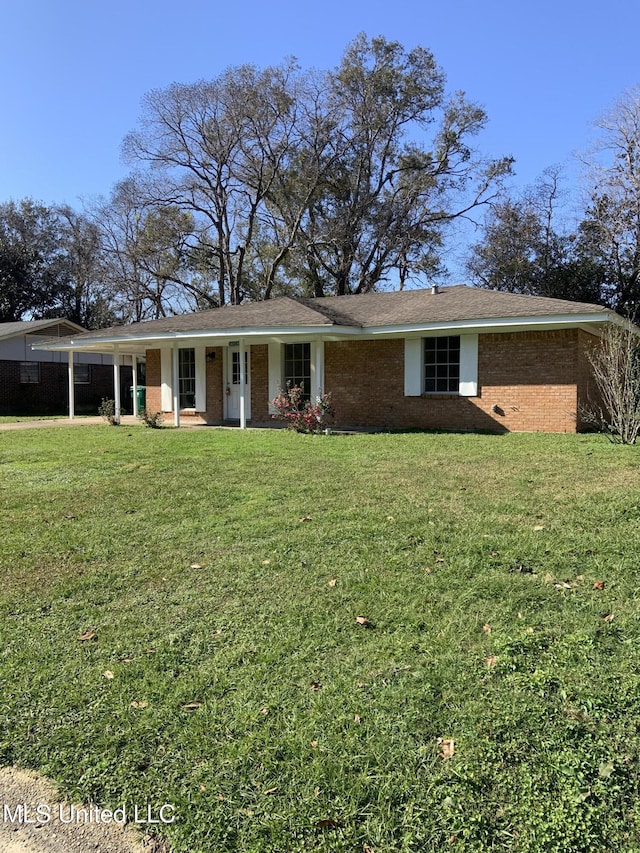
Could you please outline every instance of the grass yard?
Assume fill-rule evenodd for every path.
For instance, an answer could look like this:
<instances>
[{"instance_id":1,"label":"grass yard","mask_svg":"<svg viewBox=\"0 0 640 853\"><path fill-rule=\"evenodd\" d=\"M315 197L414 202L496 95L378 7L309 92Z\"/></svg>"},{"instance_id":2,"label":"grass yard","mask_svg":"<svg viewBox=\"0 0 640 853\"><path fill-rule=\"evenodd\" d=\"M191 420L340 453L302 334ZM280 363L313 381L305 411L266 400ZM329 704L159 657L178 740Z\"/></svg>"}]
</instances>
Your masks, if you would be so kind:
<instances>
[{"instance_id":1,"label":"grass yard","mask_svg":"<svg viewBox=\"0 0 640 853\"><path fill-rule=\"evenodd\" d=\"M614 446L598 436L404 434L309 437L282 431L164 430L105 426L0 432L0 568L0 763L39 769L71 796L109 807L174 805L176 822L156 827L177 851L424 853L428 851L640 851L640 449Z\"/></svg>"}]
</instances>

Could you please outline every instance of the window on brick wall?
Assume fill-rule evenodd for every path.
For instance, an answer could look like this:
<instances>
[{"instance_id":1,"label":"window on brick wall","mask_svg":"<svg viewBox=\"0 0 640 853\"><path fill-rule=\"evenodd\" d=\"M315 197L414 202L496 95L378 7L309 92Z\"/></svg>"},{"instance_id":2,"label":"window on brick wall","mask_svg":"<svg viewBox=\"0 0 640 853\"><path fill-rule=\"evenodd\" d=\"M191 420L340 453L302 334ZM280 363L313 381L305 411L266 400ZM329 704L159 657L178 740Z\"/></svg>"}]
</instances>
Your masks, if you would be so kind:
<instances>
[{"instance_id":1,"label":"window on brick wall","mask_svg":"<svg viewBox=\"0 0 640 853\"><path fill-rule=\"evenodd\" d=\"M40 384L40 364L37 362L20 362L20 384Z\"/></svg>"},{"instance_id":2,"label":"window on brick wall","mask_svg":"<svg viewBox=\"0 0 640 853\"><path fill-rule=\"evenodd\" d=\"M179 404L181 409L188 409L195 408L196 377L195 360L195 349L191 348L179 349L178 369L179 391Z\"/></svg>"},{"instance_id":3,"label":"window on brick wall","mask_svg":"<svg viewBox=\"0 0 640 853\"><path fill-rule=\"evenodd\" d=\"M89 364L77 363L79 364L74 364L73 376L74 384L90 384L91 380L91 370Z\"/></svg>"},{"instance_id":4,"label":"window on brick wall","mask_svg":"<svg viewBox=\"0 0 640 853\"><path fill-rule=\"evenodd\" d=\"M442 337L426 338L424 342L424 393L458 393L460 381L460 336L448 336Z\"/></svg>"},{"instance_id":5,"label":"window on brick wall","mask_svg":"<svg viewBox=\"0 0 640 853\"><path fill-rule=\"evenodd\" d=\"M303 388L303 397L308 400L310 399L311 389L311 347L310 343L293 343L284 345L284 385L299 386Z\"/></svg>"}]
</instances>

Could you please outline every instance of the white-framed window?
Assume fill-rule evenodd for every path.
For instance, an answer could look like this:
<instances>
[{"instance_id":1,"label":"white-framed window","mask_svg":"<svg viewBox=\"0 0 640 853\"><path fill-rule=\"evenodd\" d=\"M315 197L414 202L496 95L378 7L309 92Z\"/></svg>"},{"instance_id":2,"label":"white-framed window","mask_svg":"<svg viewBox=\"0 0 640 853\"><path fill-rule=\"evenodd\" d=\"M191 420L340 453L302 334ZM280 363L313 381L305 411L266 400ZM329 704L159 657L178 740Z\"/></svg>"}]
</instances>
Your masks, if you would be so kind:
<instances>
[{"instance_id":1,"label":"white-framed window","mask_svg":"<svg viewBox=\"0 0 640 853\"><path fill-rule=\"evenodd\" d=\"M404 343L404 396L436 396L440 394L456 394L462 397L473 397L478 395L478 333L466 333L452 336L434 334L426 337L406 337Z\"/></svg>"},{"instance_id":2,"label":"white-framed window","mask_svg":"<svg viewBox=\"0 0 640 853\"><path fill-rule=\"evenodd\" d=\"M191 409L195 408L196 387L196 373L195 352L194 348L179 349L178 356L178 373L179 395L179 405L181 409Z\"/></svg>"},{"instance_id":3,"label":"white-framed window","mask_svg":"<svg viewBox=\"0 0 640 853\"><path fill-rule=\"evenodd\" d=\"M430 337L424 339L424 393L429 394L445 393L450 394L458 394L460 381L460 335L454 336Z\"/></svg>"},{"instance_id":4,"label":"white-framed window","mask_svg":"<svg viewBox=\"0 0 640 853\"><path fill-rule=\"evenodd\" d=\"M90 384L91 380L91 365L87 363L78 363L74 365L73 374L74 384Z\"/></svg>"},{"instance_id":5,"label":"white-framed window","mask_svg":"<svg viewBox=\"0 0 640 853\"><path fill-rule=\"evenodd\" d=\"M41 380L40 375L40 364L37 362L20 362L20 384L39 384Z\"/></svg>"},{"instance_id":6,"label":"white-framed window","mask_svg":"<svg viewBox=\"0 0 640 853\"><path fill-rule=\"evenodd\" d=\"M283 375L283 379L285 389L288 385L301 387L305 398L309 399L311 395L311 344L306 342L284 344Z\"/></svg>"}]
</instances>

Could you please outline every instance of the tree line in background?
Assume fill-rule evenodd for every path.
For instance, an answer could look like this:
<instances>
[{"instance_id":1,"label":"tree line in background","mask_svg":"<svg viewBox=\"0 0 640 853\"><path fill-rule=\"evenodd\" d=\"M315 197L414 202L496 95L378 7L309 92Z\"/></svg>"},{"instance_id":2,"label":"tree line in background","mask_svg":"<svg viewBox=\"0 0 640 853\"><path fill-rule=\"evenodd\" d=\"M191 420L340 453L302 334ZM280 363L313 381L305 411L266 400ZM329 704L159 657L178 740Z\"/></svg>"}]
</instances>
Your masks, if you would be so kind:
<instances>
[{"instance_id":1,"label":"tree line in background","mask_svg":"<svg viewBox=\"0 0 640 853\"><path fill-rule=\"evenodd\" d=\"M471 146L487 120L484 111L460 93L447 97L443 72L428 49L405 50L399 43L361 35L349 45L339 66L330 71L303 70L293 61L264 69L247 66L231 68L213 80L174 85L145 95L139 128L124 138L124 153L133 170L110 194L78 211L66 206L46 206L30 199L0 203L0 321L65 316L90 329L284 294L314 296L350 294L441 279L446 275L446 237L456 222L485 216L478 242L468 251L467 270L472 283L501 290L603 303L632 316L640 303L640 92L632 90L601 124L601 146L588 165L589 198L572 228L562 218L561 175L550 168L533 189L516 196L504 189L512 159L487 160Z\"/></svg>"}]
</instances>

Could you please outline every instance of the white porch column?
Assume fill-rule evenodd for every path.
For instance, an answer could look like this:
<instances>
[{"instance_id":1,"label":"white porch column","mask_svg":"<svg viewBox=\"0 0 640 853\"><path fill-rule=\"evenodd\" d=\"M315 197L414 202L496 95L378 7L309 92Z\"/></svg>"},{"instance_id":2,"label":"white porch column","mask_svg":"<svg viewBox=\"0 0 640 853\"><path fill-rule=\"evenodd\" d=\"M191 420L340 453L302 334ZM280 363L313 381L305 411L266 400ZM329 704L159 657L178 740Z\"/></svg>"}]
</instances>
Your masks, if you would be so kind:
<instances>
[{"instance_id":1,"label":"white porch column","mask_svg":"<svg viewBox=\"0 0 640 853\"><path fill-rule=\"evenodd\" d=\"M74 353L70 349L68 352L68 378L69 398L68 409L69 419L74 419L75 415L75 398L74 375Z\"/></svg>"},{"instance_id":2,"label":"white porch column","mask_svg":"<svg viewBox=\"0 0 640 853\"><path fill-rule=\"evenodd\" d=\"M114 400L115 408L114 415L116 423L120 423L121 413L121 402L120 379L120 356L118 344L114 344L113 358L114 380Z\"/></svg>"},{"instance_id":3,"label":"white porch column","mask_svg":"<svg viewBox=\"0 0 640 853\"><path fill-rule=\"evenodd\" d=\"M324 340L320 337L315 343L315 362L314 366L315 370L315 395L318 397L322 397L324 390Z\"/></svg>"},{"instance_id":4,"label":"white porch column","mask_svg":"<svg viewBox=\"0 0 640 853\"><path fill-rule=\"evenodd\" d=\"M180 413L179 373L179 350L177 342L174 342L172 350L172 373L173 399L174 425L179 428L180 425Z\"/></svg>"},{"instance_id":5,"label":"white porch column","mask_svg":"<svg viewBox=\"0 0 640 853\"><path fill-rule=\"evenodd\" d=\"M133 415L137 417L139 414L138 408L137 389L137 356L133 355L131 356L132 364L132 381L133 409Z\"/></svg>"},{"instance_id":6,"label":"white porch column","mask_svg":"<svg viewBox=\"0 0 640 853\"><path fill-rule=\"evenodd\" d=\"M246 383L245 356L245 349L244 340L240 338L239 351L239 365L240 369L239 373L240 387L240 395L239 399L240 411L240 429L246 429L246 399L245 401Z\"/></svg>"}]
</instances>

